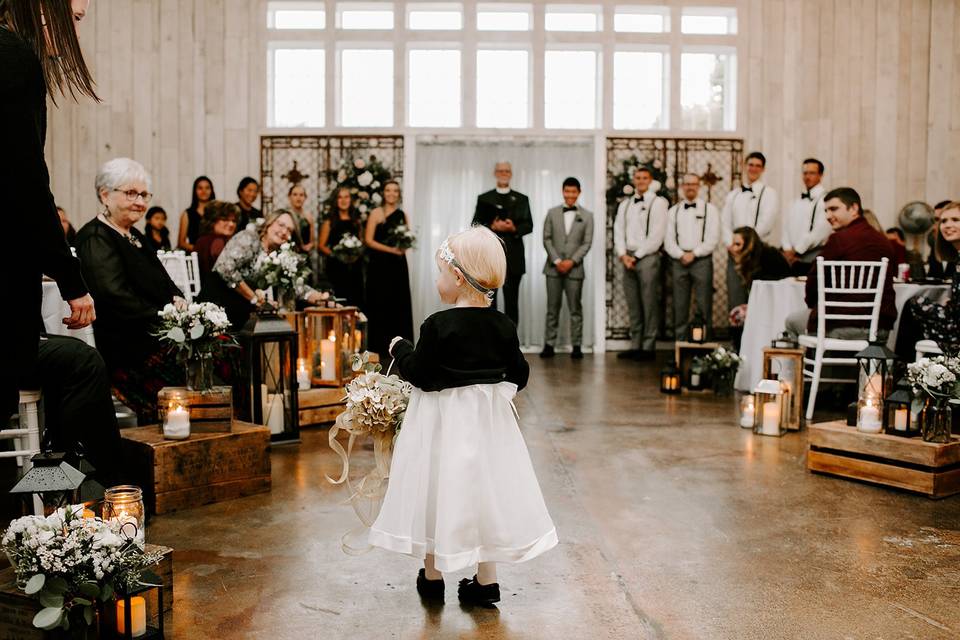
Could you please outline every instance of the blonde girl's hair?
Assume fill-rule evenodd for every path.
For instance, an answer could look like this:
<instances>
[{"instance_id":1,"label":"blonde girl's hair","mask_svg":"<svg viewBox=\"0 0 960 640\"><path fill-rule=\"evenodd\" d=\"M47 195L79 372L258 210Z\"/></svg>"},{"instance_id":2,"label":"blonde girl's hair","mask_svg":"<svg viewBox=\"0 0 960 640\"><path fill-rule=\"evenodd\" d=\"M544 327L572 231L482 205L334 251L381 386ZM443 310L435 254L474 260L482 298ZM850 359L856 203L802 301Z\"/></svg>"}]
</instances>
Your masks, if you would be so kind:
<instances>
[{"instance_id":1,"label":"blonde girl's hair","mask_svg":"<svg viewBox=\"0 0 960 640\"><path fill-rule=\"evenodd\" d=\"M499 237L487 228L479 225L448 237L447 243L457 262L463 271L483 287L490 290L498 289L503 285L506 275L506 259L503 244ZM476 291L477 295L482 297L483 293Z\"/></svg>"}]
</instances>

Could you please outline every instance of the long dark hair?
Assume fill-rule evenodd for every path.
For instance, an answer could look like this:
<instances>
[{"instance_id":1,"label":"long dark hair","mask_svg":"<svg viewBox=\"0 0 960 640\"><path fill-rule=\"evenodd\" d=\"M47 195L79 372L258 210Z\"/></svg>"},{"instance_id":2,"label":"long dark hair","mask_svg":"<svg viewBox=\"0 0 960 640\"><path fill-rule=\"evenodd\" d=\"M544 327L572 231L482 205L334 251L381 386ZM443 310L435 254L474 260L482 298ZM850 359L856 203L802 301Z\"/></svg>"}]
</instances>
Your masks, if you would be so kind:
<instances>
[{"instance_id":1,"label":"long dark hair","mask_svg":"<svg viewBox=\"0 0 960 640\"><path fill-rule=\"evenodd\" d=\"M329 220L332 222L338 220L340 215L337 201L341 192L345 191L350 195L350 199L349 215L352 222L356 225L360 225L360 212L354 205L354 196L349 187L343 186L336 188L331 197L331 205Z\"/></svg>"},{"instance_id":2,"label":"long dark hair","mask_svg":"<svg viewBox=\"0 0 960 640\"><path fill-rule=\"evenodd\" d=\"M749 288L755 275L760 271L761 265L761 257L764 244L754 228L745 226L734 229L733 234L740 235L743 240L743 248L741 252L736 266L736 270L744 282L745 286Z\"/></svg>"},{"instance_id":3,"label":"long dark hair","mask_svg":"<svg viewBox=\"0 0 960 640\"><path fill-rule=\"evenodd\" d=\"M197 196L197 188L200 182L205 181L210 185L211 193L210 198L207 202L212 202L217 199L212 181L206 175L202 175L197 177L193 183L191 198L191 204L189 210L196 212L198 211L198 206L200 202Z\"/></svg>"},{"instance_id":4,"label":"long dark hair","mask_svg":"<svg viewBox=\"0 0 960 640\"><path fill-rule=\"evenodd\" d=\"M70 94L76 101L78 93L101 102L94 89L94 81L83 57L78 38L70 0L0 0L0 22L8 27L27 43L39 60L48 94L56 104L56 93L64 95Z\"/></svg>"}]
</instances>

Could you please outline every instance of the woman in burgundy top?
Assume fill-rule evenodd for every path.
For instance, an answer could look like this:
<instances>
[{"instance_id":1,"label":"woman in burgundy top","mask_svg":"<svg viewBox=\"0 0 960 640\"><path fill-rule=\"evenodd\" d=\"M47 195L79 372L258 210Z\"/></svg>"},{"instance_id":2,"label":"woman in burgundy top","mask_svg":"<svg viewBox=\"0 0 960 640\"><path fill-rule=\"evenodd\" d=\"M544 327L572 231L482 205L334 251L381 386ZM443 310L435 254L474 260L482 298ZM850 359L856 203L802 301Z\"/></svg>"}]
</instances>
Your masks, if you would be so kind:
<instances>
[{"instance_id":1,"label":"woman in burgundy top","mask_svg":"<svg viewBox=\"0 0 960 640\"><path fill-rule=\"evenodd\" d=\"M201 233L196 242L194 249L197 254L201 278L203 278L212 272L213 266L226 244L236 231L238 219L240 215L239 207L235 204L223 201L213 201L206 206L206 210L201 227Z\"/></svg>"}]
</instances>

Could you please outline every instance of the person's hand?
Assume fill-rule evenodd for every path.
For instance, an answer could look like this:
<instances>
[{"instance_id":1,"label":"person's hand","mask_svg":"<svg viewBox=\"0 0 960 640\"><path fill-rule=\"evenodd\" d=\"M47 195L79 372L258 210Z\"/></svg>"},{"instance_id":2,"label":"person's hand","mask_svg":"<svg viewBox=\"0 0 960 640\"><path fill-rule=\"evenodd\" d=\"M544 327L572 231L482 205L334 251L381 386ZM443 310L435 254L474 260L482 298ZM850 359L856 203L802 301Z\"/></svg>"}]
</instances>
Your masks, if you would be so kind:
<instances>
[{"instance_id":1,"label":"person's hand","mask_svg":"<svg viewBox=\"0 0 960 640\"><path fill-rule=\"evenodd\" d=\"M392 355L393 355L393 350L395 345L402 340L403 340L403 337L399 336L395 336L391 341L388 348L388 352Z\"/></svg>"},{"instance_id":2,"label":"person's hand","mask_svg":"<svg viewBox=\"0 0 960 640\"><path fill-rule=\"evenodd\" d=\"M182 297L178 296L174 296L172 300L175 307L178 311L184 311L187 309L188 305L187 301Z\"/></svg>"},{"instance_id":3,"label":"person's hand","mask_svg":"<svg viewBox=\"0 0 960 640\"><path fill-rule=\"evenodd\" d=\"M399 248L398 247L393 249L393 253L398 256L404 256L405 254L405 249Z\"/></svg>"},{"instance_id":4,"label":"person's hand","mask_svg":"<svg viewBox=\"0 0 960 640\"><path fill-rule=\"evenodd\" d=\"M508 230L506 223L506 221L500 218L495 218L490 226L491 230L498 232L503 232Z\"/></svg>"},{"instance_id":5,"label":"person's hand","mask_svg":"<svg viewBox=\"0 0 960 640\"><path fill-rule=\"evenodd\" d=\"M696 257L694 253L690 251L686 251L681 257L680 261L683 266L687 266L693 263Z\"/></svg>"},{"instance_id":6,"label":"person's hand","mask_svg":"<svg viewBox=\"0 0 960 640\"><path fill-rule=\"evenodd\" d=\"M570 259L565 259L560 261L558 265L558 271L563 274L569 273L573 268L576 264Z\"/></svg>"},{"instance_id":7,"label":"person's hand","mask_svg":"<svg viewBox=\"0 0 960 640\"><path fill-rule=\"evenodd\" d=\"M727 247L727 250L730 255L735 255L735 250L733 245L732 244Z\"/></svg>"},{"instance_id":8,"label":"person's hand","mask_svg":"<svg viewBox=\"0 0 960 640\"><path fill-rule=\"evenodd\" d=\"M786 250L782 252L784 257L790 265L793 265L797 260L796 252L792 250Z\"/></svg>"},{"instance_id":9,"label":"person's hand","mask_svg":"<svg viewBox=\"0 0 960 640\"><path fill-rule=\"evenodd\" d=\"M63 324L69 329L74 330L83 328L89 326L96 318L94 301L91 295L87 294L82 297L66 301L71 311L71 316L62 319Z\"/></svg>"},{"instance_id":10,"label":"person's hand","mask_svg":"<svg viewBox=\"0 0 960 640\"><path fill-rule=\"evenodd\" d=\"M500 222L502 222L503 230L509 232L516 232L516 227L512 219L505 219Z\"/></svg>"},{"instance_id":11,"label":"person's hand","mask_svg":"<svg viewBox=\"0 0 960 640\"><path fill-rule=\"evenodd\" d=\"M625 254L619 257L626 268L631 269L635 267L637 260L635 256L629 254Z\"/></svg>"}]
</instances>

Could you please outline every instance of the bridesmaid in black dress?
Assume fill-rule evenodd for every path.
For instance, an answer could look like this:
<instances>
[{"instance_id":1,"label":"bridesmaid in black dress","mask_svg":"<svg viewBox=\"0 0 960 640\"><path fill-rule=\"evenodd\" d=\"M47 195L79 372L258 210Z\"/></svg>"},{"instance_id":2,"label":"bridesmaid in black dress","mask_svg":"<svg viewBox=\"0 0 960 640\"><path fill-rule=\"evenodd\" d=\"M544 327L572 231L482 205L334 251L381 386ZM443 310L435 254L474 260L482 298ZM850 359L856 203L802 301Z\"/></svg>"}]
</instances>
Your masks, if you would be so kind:
<instances>
[{"instance_id":1,"label":"bridesmaid in black dress","mask_svg":"<svg viewBox=\"0 0 960 640\"><path fill-rule=\"evenodd\" d=\"M382 363L387 363L389 356L389 341L396 336L412 339L413 334L412 311L408 267L404 250L391 245L391 230L400 225L409 225L405 212L399 208L401 193L399 183L390 179L384 184L383 191L384 204L371 212L367 221L364 241L370 250L367 275L366 298L366 313L368 317L368 349L380 354Z\"/></svg>"},{"instance_id":2,"label":"bridesmaid in black dress","mask_svg":"<svg viewBox=\"0 0 960 640\"><path fill-rule=\"evenodd\" d=\"M358 259L350 263L346 263L332 255L332 250L347 233L352 234L358 239L362 239L359 212L353 207L353 199L349 188L341 187L336 192L334 209L321 226L319 237L318 249L325 256L326 276L333 288L336 297L346 299L346 305L364 308L362 259Z\"/></svg>"}]
</instances>

